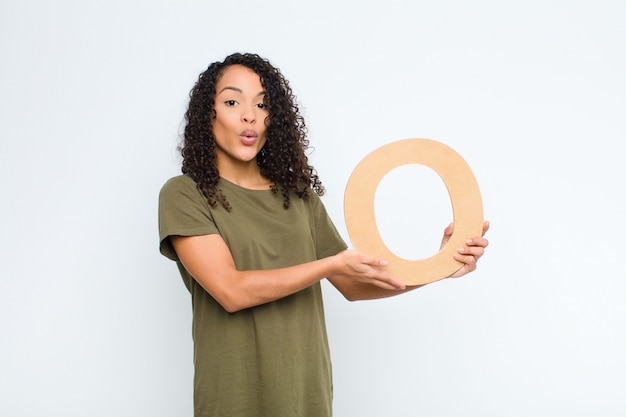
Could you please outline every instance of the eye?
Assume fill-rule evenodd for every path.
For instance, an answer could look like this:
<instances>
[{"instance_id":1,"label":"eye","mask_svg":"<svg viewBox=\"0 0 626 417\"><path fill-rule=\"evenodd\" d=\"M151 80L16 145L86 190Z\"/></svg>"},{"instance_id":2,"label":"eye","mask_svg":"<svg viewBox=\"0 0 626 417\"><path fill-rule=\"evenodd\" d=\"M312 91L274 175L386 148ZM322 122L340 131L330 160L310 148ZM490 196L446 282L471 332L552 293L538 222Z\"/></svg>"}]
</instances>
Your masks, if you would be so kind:
<instances>
[{"instance_id":1,"label":"eye","mask_svg":"<svg viewBox=\"0 0 626 417\"><path fill-rule=\"evenodd\" d=\"M230 107L234 106L238 104L235 100L226 100L224 103L225 105Z\"/></svg>"},{"instance_id":2,"label":"eye","mask_svg":"<svg viewBox=\"0 0 626 417\"><path fill-rule=\"evenodd\" d=\"M258 103L257 106L260 109L267 109L267 105L264 103Z\"/></svg>"}]
</instances>

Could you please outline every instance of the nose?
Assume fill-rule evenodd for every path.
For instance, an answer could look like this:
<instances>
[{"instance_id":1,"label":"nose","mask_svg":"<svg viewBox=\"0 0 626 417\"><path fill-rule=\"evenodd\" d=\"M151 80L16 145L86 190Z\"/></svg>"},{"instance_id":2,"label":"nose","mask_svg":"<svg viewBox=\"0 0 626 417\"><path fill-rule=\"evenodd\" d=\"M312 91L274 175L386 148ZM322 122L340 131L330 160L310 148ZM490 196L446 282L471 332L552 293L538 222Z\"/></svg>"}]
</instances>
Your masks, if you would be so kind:
<instances>
[{"instance_id":1,"label":"nose","mask_svg":"<svg viewBox=\"0 0 626 417\"><path fill-rule=\"evenodd\" d=\"M254 109L252 108L244 108L241 114L241 120L245 123L255 123L256 119L256 115Z\"/></svg>"}]
</instances>

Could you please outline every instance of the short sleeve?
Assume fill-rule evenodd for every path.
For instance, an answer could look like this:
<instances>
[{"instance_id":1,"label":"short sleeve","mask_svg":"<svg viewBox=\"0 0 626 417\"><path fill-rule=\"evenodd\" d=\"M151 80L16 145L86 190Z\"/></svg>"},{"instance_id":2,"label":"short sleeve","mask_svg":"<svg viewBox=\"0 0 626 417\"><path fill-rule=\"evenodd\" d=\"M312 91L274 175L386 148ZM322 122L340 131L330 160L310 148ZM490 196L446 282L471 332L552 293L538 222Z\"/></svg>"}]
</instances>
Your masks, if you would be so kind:
<instances>
[{"instance_id":1,"label":"short sleeve","mask_svg":"<svg viewBox=\"0 0 626 417\"><path fill-rule=\"evenodd\" d=\"M178 258L170 242L169 236L193 236L219 233L211 214L210 208L205 198L199 190L192 178L184 174L170 179L164 185L159 194L159 203L158 212L159 226L160 252L169 259L177 261Z\"/></svg>"},{"instance_id":2,"label":"short sleeve","mask_svg":"<svg viewBox=\"0 0 626 417\"><path fill-rule=\"evenodd\" d=\"M318 195L314 193L309 193L313 210L315 229L315 237L317 258L320 259L334 255L348 247L345 242L341 237L329 216L323 204Z\"/></svg>"}]
</instances>

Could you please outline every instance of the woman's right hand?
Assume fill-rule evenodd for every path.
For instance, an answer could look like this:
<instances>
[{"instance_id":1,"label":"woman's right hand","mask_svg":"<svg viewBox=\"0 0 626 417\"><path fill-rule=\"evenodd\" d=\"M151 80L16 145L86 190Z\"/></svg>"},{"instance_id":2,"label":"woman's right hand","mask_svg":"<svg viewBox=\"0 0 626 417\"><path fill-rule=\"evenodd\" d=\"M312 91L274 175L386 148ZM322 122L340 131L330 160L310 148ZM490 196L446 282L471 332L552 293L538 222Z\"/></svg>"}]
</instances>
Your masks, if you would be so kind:
<instances>
[{"instance_id":1,"label":"woman's right hand","mask_svg":"<svg viewBox=\"0 0 626 417\"><path fill-rule=\"evenodd\" d=\"M406 288L403 282L387 273L384 268L387 264L387 260L367 255L355 250L345 250L335 255L337 262L336 273L329 277L330 278L337 275L349 278L362 283L371 284L383 289L392 290L402 290Z\"/></svg>"}]
</instances>

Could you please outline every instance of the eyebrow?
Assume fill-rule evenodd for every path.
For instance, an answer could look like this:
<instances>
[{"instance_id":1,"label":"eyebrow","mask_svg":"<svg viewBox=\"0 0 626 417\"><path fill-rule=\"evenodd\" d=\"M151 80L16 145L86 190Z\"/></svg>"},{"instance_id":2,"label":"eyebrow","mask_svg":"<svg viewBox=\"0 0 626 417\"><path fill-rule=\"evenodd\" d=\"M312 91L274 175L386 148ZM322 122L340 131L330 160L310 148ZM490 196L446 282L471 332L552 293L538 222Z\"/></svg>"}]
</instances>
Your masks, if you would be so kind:
<instances>
[{"instance_id":1,"label":"eyebrow","mask_svg":"<svg viewBox=\"0 0 626 417\"><path fill-rule=\"evenodd\" d=\"M231 86L225 86L220 90L218 94L220 94L226 90L231 90L235 91L239 93L243 93L243 90L239 88ZM257 95L257 96L261 96L266 94L266 92L264 91L260 91Z\"/></svg>"}]
</instances>

